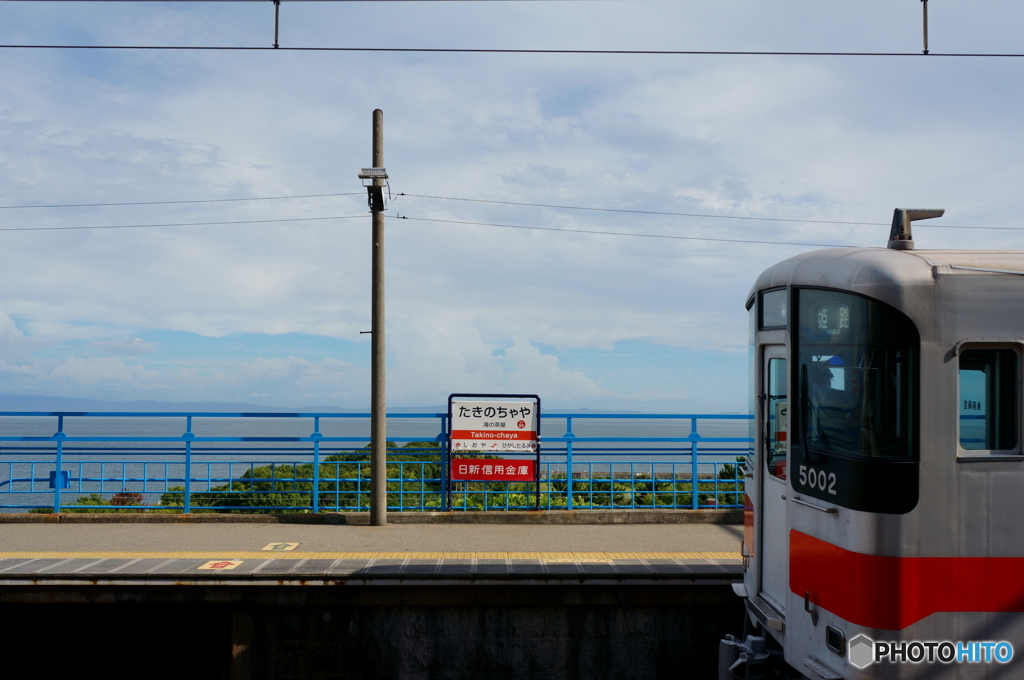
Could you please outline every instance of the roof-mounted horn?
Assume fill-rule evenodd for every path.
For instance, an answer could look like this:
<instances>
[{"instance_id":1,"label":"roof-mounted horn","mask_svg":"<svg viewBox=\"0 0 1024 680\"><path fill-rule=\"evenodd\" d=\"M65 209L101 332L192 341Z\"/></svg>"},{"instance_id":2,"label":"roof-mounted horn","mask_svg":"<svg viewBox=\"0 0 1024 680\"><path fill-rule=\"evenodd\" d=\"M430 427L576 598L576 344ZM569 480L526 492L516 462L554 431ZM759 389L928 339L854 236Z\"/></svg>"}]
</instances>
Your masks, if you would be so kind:
<instances>
[{"instance_id":1,"label":"roof-mounted horn","mask_svg":"<svg viewBox=\"0 0 1024 680\"><path fill-rule=\"evenodd\" d=\"M887 248L898 249L914 249L914 244L911 231L911 221L941 217L945 213L944 209L896 209L893 216L893 220Z\"/></svg>"}]
</instances>

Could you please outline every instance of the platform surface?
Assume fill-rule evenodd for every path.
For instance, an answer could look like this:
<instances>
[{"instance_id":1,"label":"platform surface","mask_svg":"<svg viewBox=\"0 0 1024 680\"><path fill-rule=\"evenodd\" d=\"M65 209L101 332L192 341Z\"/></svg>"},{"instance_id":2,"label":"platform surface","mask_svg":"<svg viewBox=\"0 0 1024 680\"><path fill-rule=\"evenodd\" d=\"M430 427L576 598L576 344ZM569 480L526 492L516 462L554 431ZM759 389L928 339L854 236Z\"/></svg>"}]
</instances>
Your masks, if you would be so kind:
<instances>
[{"instance_id":1,"label":"platform surface","mask_svg":"<svg viewBox=\"0 0 1024 680\"><path fill-rule=\"evenodd\" d=\"M3 526L0 536L0 584L107 583L122 582L182 584L215 580L222 583L337 584L476 582L493 583L527 580L535 584L570 580L581 582L697 582L736 580L743 573L739 550L742 527L715 524L665 525L389 525L384 527L259 524L16 524Z\"/></svg>"}]
</instances>

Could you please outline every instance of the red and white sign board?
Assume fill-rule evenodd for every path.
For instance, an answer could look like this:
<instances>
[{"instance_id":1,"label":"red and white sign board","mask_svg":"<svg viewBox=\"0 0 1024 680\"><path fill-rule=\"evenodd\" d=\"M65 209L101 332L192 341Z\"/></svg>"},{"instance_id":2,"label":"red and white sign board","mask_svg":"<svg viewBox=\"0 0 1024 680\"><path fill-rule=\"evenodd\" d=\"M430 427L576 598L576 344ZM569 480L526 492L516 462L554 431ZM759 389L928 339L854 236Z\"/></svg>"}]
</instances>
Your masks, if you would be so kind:
<instances>
[{"instance_id":1,"label":"red and white sign board","mask_svg":"<svg viewBox=\"0 0 1024 680\"><path fill-rule=\"evenodd\" d=\"M536 452L538 443L537 432L538 404L534 401L508 401L462 400L452 399L451 404L452 423L450 439L452 453L477 451L487 453L496 452Z\"/></svg>"},{"instance_id":2,"label":"red and white sign board","mask_svg":"<svg viewBox=\"0 0 1024 680\"><path fill-rule=\"evenodd\" d=\"M209 561L196 568L200 570L229 570L234 569L243 563L243 560L219 560Z\"/></svg>"},{"instance_id":3,"label":"red and white sign board","mask_svg":"<svg viewBox=\"0 0 1024 680\"><path fill-rule=\"evenodd\" d=\"M536 461L507 459L503 460L453 458L451 462L451 481L521 481L530 482L536 480Z\"/></svg>"}]
</instances>

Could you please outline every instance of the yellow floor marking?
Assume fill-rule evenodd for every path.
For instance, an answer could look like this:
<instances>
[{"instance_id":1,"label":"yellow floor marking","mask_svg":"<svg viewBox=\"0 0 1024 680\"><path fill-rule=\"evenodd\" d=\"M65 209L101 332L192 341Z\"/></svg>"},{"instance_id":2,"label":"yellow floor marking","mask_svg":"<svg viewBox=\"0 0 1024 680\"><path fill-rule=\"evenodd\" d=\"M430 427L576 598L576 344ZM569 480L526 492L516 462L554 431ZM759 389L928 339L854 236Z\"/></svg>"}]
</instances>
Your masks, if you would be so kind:
<instances>
[{"instance_id":1,"label":"yellow floor marking","mask_svg":"<svg viewBox=\"0 0 1024 680\"><path fill-rule=\"evenodd\" d=\"M704 553L700 553L703 558L711 560L730 559L741 559L741 555L739 553L719 552L706 552Z\"/></svg>"},{"instance_id":2,"label":"yellow floor marking","mask_svg":"<svg viewBox=\"0 0 1024 680\"><path fill-rule=\"evenodd\" d=\"M580 552L576 553L572 553L570 559L573 561L606 561L612 559L636 559L636 553L615 553L593 552Z\"/></svg>"},{"instance_id":3,"label":"yellow floor marking","mask_svg":"<svg viewBox=\"0 0 1024 680\"><path fill-rule=\"evenodd\" d=\"M598 561L632 559L672 559L739 560L742 556L737 552L593 552L578 553L558 552L489 552L483 553L463 552L293 552L270 554L260 551L245 551L222 550L218 551L142 551L138 552L120 551L83 551L79 552L61 551L22 551L0 552L0 559L69 559L73 558L110 559L202 559L206 560L283 559L336 559L359 560L381 559L394 560L415 559L440 560L499 559L534 560Z\"/></svg>"},{"instance_id":4,"label":"yellow floor marking","mask_svg":"<svg viewBox=\"0 0 1024 680\"><path fill-rule=\"evenodd\" d=\"M261 549L263 551L291 551L296 549L300 544L298 543L273 543L268 545Z\"/></svg>"}]
</instances>

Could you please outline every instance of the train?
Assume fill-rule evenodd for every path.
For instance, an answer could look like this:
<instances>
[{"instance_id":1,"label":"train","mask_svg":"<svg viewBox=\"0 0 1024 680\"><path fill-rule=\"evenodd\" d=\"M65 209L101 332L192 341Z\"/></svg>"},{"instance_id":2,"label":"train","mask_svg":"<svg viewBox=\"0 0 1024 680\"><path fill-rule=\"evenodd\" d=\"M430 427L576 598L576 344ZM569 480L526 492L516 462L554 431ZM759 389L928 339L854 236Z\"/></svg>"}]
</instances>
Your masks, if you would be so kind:
<instances>
[{"instance_id":1,"label":"train","mask_svg":"<svg viewBox=\"0 0 1024 680\"><path fill-rule=\"evenodd\" d=\"M943 215L943 210L896 209L887 247L819 249L781 261L760 274L747 300L753 446L744 461L745 501L742 549L743 581L732 586L745 605L744 628L720 640L718 679L917 680L1024 678L1024 450L1022 446L1022 367L1024 363L1024 251L916 249L911 223Z\"/></svg>"}]
</instances>

